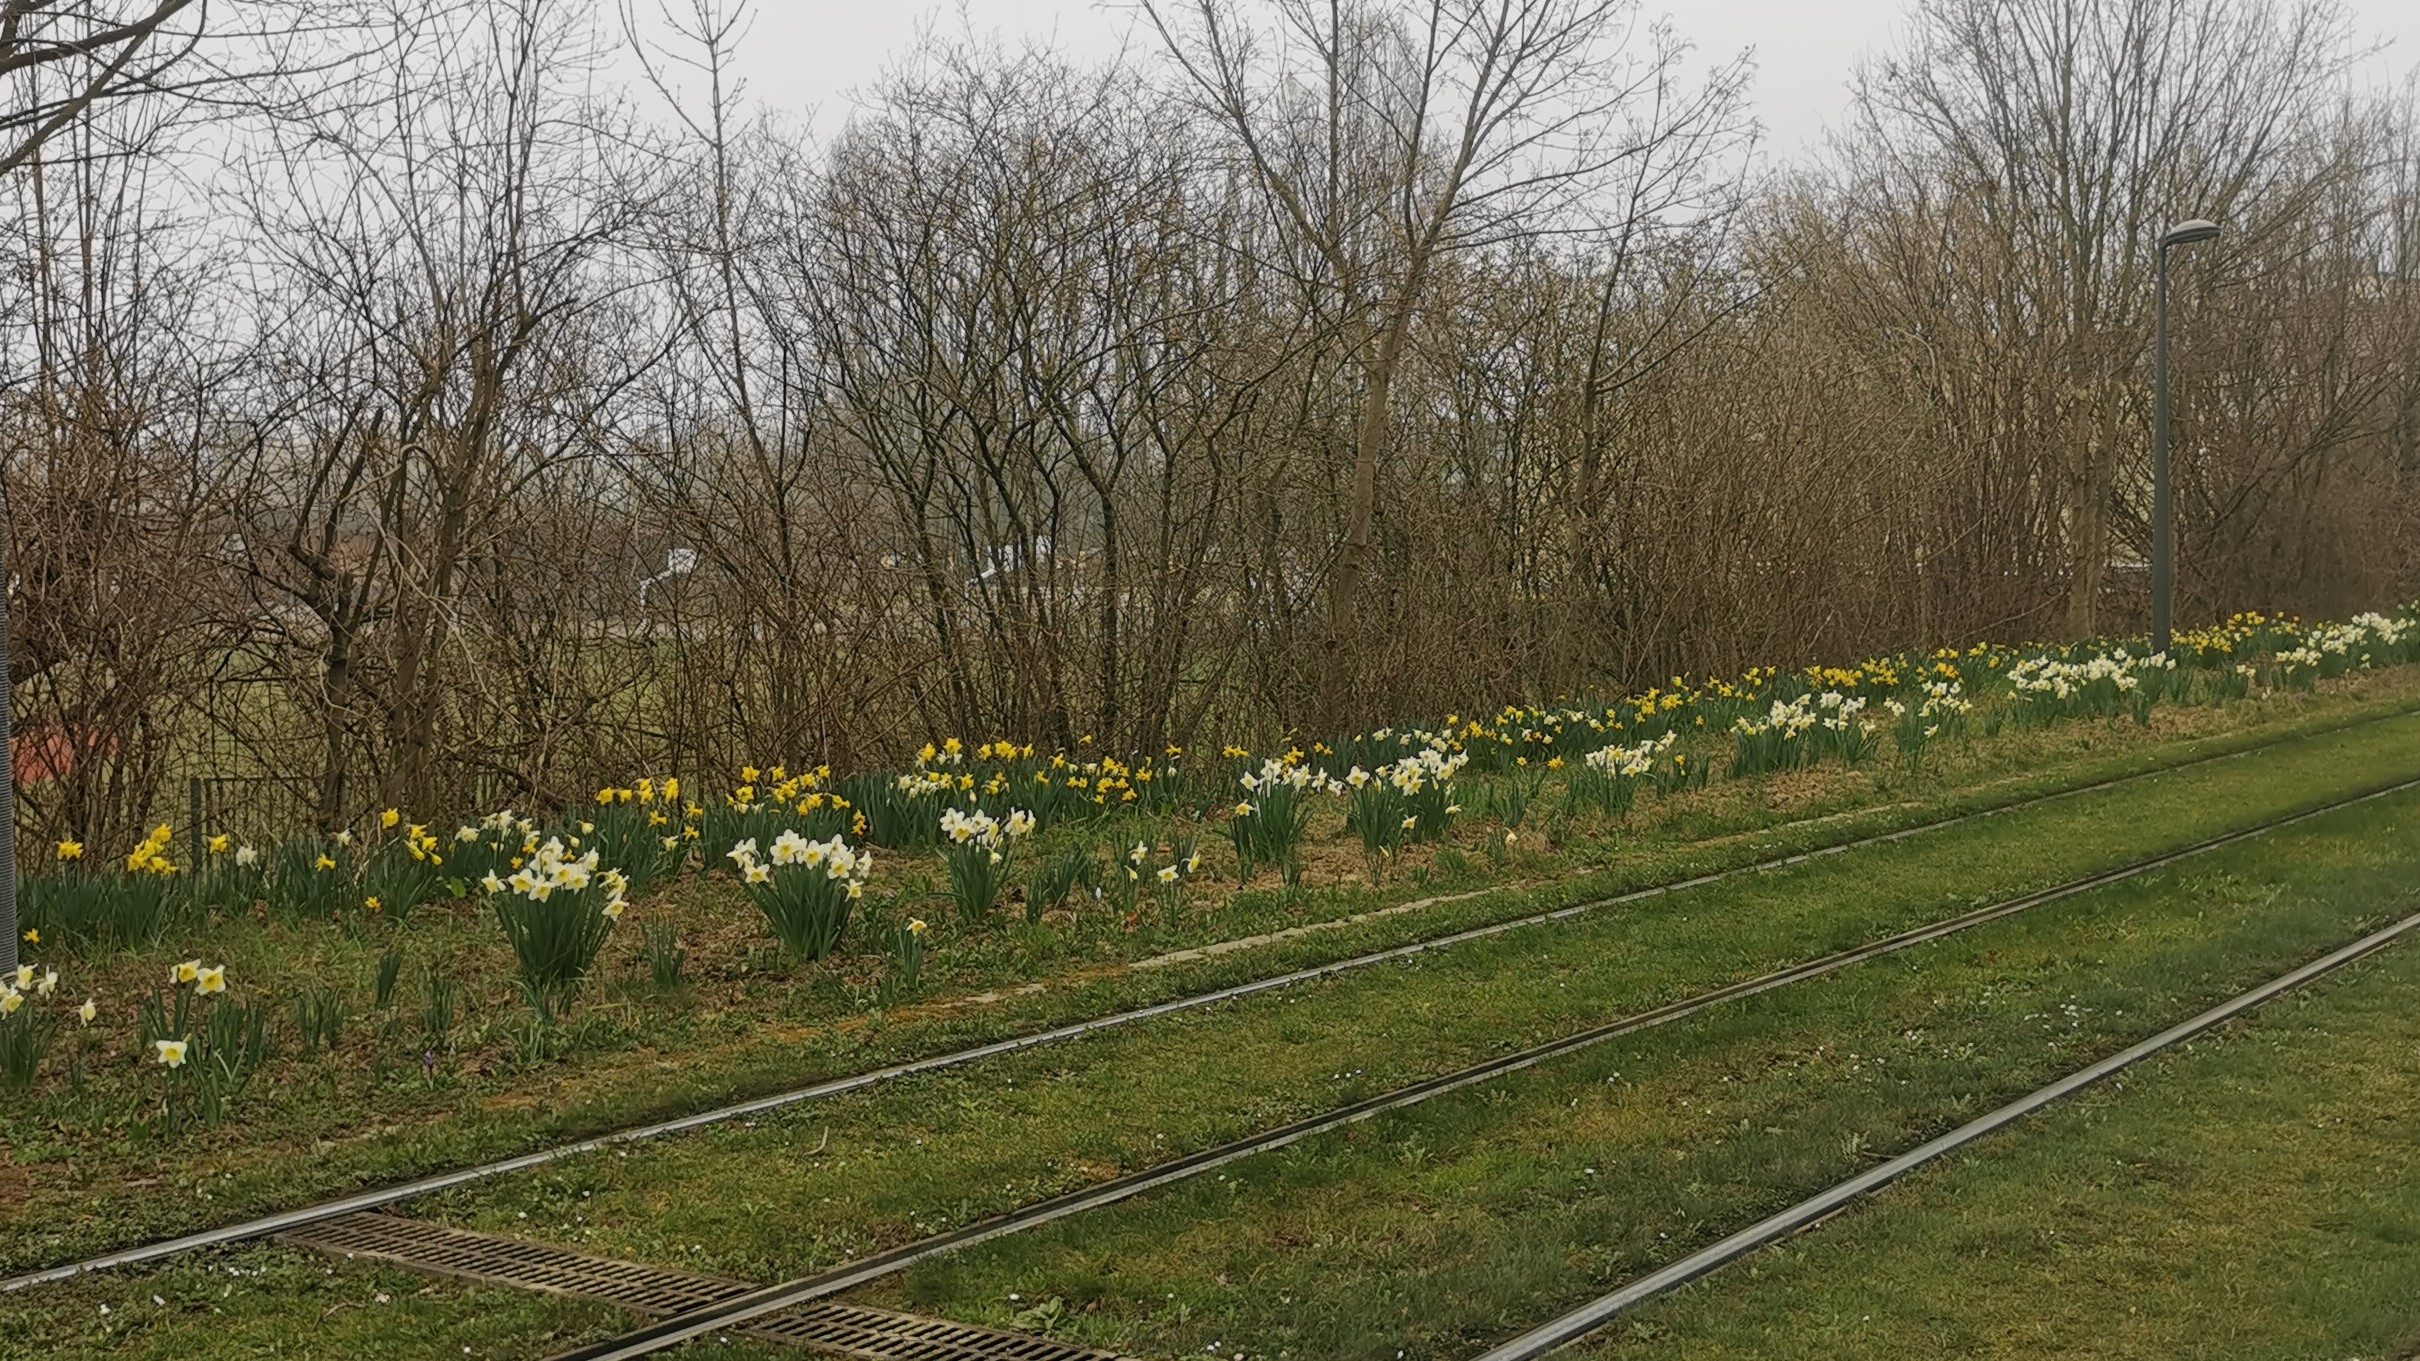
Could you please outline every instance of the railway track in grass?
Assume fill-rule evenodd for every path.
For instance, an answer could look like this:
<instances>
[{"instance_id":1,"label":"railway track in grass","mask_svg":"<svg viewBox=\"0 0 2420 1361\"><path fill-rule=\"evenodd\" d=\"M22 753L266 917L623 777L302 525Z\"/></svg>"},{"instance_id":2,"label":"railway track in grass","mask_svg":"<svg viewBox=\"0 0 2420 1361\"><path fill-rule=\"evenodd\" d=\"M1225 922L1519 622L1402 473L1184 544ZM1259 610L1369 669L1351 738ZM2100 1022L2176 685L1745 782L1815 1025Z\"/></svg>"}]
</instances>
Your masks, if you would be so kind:
<instances>
[{"instance_id":1,"label":"railway track in grass","mask_svg":"<svg viewBox=\"0 0 2420 1361\"><path fill-rule=\"evenodd\" d=\"M2299 731L2234 749L2024 797L1986 807L1466 929L1122 1011L862 1072L662 1121L639 1125L226 1225L93 1255L0 1281L0 1294L290 1232L322 1222L545 1166L565 1159L662 1138L860 1091L891 1081L944 1070L1285 989L1513 932L1876 847L2411 716L2420 710L2399 709ZM2181 859L2411 786L2406 782L2294 813L2012 901L2030 906L2145 873ZM1695 1008L1784 985L1811 968L1823 973L1873 955L1853 950L1673 1005ZM1896 949L2015 910L2003 903L1890 939Z\"/></svg>"},{"instance_id":2,"label":"railway track in grass","mask_svg":"<svg viewBox=\"0 0 2420 1361\"><path fill-rule=\"evenodd\" d=\"M2118 1074L2125 1069L2249 1013L2268 1002L2380 952L2420 931L2420 914L2414 914L2258 986L2105 1059L2078 1070L1859 1175L1840 1182L1672 1264L1641 1277L1483 1353L1474 1361L1536 1361L1605 1327L1635 1307L1713 1273L1773 1243L1810 1228L1930 1162L1970 1146L2040 1110Z\"/></svg>"},{"instance_id":3,"label":"railway track in grass","mask_svg":"<svg viewBox=\"0 0 2420 1361\"><path fill-rule=\"evenodd\" d=\"M2107 870L1677 1001L1058 1196L933 1235L816 1274L730 1296L707 1306L659 1318L622 1335L560 1354L555 1361L629 1361L830 1299L927 1260L1107 1206L1307 1139L1532 1067L1560 1056L1875 960L2357 806L2420 788L2418 776L2324 802ZM1963 1135L1966 1142L2314 978L2385 947L2420 925L2416 915L2169 1030L1846 1184L1849 1199L1873 1188L1867 1182L1893 1167L1892 1177L1957 1145L1946 1141ZM1729 1240L1735 1257L1826 1214L1838 1187ZM1540 1345L1549 1350L1597 1325ZM1511 1361L1492 1352L1482 1361Z\"/></svg>"}]
</instances>

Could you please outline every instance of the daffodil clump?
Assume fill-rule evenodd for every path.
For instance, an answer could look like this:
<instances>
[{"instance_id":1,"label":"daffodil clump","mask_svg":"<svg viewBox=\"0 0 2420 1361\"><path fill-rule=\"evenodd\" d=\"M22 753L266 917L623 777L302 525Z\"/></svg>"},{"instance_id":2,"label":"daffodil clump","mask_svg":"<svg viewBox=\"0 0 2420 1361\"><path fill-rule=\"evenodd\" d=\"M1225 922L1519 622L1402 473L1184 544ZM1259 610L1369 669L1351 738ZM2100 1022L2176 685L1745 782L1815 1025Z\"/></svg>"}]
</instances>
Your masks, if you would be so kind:
<instances>
[{"instance_id":1,"label":"daffodil clump","mask_svg":"<svg viewBox=\"0 0 2420 1361\"><path fill-rule=\"evenodd\" d=\"M2173 657L2158 652L2137 656L2122 647L2072 660L2046 657L2028 659L2013 666L2007 674L2008 687L2021 703L2020 714L2029 722L2042 724L2073 717L2112 717L2131 712L2139 721L2148 722L2150 708L2167 694L2178 665Z\"/></svg>"},{"instance_id":2,"label":"daffodil clump","mask_svg":"<svg viewBox=\"0 0 2420 1361\"><path fill-rule=\"evenodd\" d=\"M1454 779L1469 762L1468 752L1454 749L1442 735L1426 734L1418 751L1369 771L1356 764L1341 779L1349 798L1347 826L1359 835L1374 870L1407 843L1442 840L1462 808L1455 800Z\"/></svg>"},{"instance_id":3,"label":"daffodil clump","mask_svg":"<svg viewBox=\"0 0 2420 1361\"><path fill-rule=\"evenodd\" d=\"M952 807L943 811L938 821L944 856L948 865L954 897L963 920L973 925L990 915L1012 873L1012 860L1017 844L1036 830L1036 818L1028 811L1012 808L1001 818L987 812Z\"/></svg>"},{"instance_id":4,"label":"daffodil clump","mask_svg":"<svg viewBox=\"0 0 2420 1361\"><path fill-rule=\"evenodd\" d=\"M12 975L0 976L0 1084L16 1091L31 1087L61 1028L59 996L60 974L54 969L21 963ZM97 1011L89 998L76 1012L83 1024L89 1025Z\"/></svg>"},{"instance_id":5,"label":"daffodil clump","mask_svg":"<svg viewBox=\"0 0 2420 1361\"><path fill-rule=\"evenodd\" d=\"M727 846L748 838L768 843L785 830L794 830L811 839L852 836L862 839L868 835L868 821L858 804L835 788L828 765L793 773L778 763L768 768L742 767L739 784L703 808L692 803L681 808L690 828L701 829L706 844ZM701 840L699 833L684 829L680 835L692 842ZM678 800L678 781L669 781L670 799Z\"/></svg>"},{"instance_id":6,"label":"daffodil clump","mask_svg":"<svg viewBox=\"0 0 2420 1361\"><path fill-rule=\"evenodd\" d=\"M891 929L888 940L893 968L890 985L898 990L912 992L918 984L926 955L926 941L930 927L921 919L911 918Z\"/></svg>"},{"instance_id":7,"label":"daffodil clump","mask_svg":"<svg viewBox=\"0 0 2420 1361\"><path fill-rule=\"evenodd\" d=\"M643 893L659 879L678 873L688 862L694 845L701 839L705 808L682 802L682 785L677 776L641 778L632 785L600 789L596 796L597 808L585 834L604 859L622 869L633 894Z\"/></svg>"},{"instance_id":8,"label":"daffodil clump","mask_svg":"<svg viewBox=\"0 0 2420 1361\"><path fill-rule=\"evenodd\" d=\"M438 897L448 876L449 846L424 824L408 822L399 809L388 808L379 815L377 830L363 848L363 862L355 895L364 918L400 921L417 907Z\"/></svg>"},{"instance_id":9,"label":"daffodil clump","mask_svg":"<svg viewBox=\"0 0 2420 1361\"><path fill-rule=\"evenodd\" d=\"M752 902L763 912L781 944L793 957L821 960L836 948L846 931L853 907L862 899L872 868L871 851L853 848L837 835L815 842L794 831L784 831L764 853L753 838L738 843L728 853Z\"/></svg>"},{"instance_id":10,"label":"daffodil clump","mask_svg":"<svg viewBox=\"0 0 2420 1361\"><path fill-rule=\"evenodd\" d=\"M1127 915L1130 927L1139 919L1139 902L1144 891L1156 892L1165 907L1172 910L1182 901L1184 885L1202 868L1203 857L1190 837L1179 837L1164 849L1150 839L1135 841L1120 858L1112 883L1115 889L1114 906Z\"/></svg>"},{"instance_id":11,"label":"daffodil clump","mask_svg":"<svg viewBox=\"0 0 2420 1361\"><path fill-rule=\"evenodd\" d=\"M1612 817L1624 817L1632 810L1640 787L1653 778L1678 742L1678 733L1668 732L1661 737L1628 745L1607 746L1588 754L1570 776L1570 799L1574 807L1587 807Z\"/></svg>"},{"instance_id":12,"label":"daffodil clump","mask_svg":"<svg viewBox=\"0 0 2420 1361\"><path fill-rule=\"evenodd\" d=\"M168 968L166 996L156 993L140 1002L141 1043L153 1062L170 1079L163 1094L161 1113L172 1125L195 1113L205 1125L215 1126L223 1119L226 1105L273 1055L267 1002L247 1002L233 995L227 968L194 957Z\"/></svg>"},{"instance_id":13,"label":"daffodil clump","mask_svg":"<svg viewBox=\"0 0 2420 1361\"><path fill-rule=\"evenodd\" d=\"M923 746L910 770L895 775L858 777L845 786L859 808L858 833L873 842L898 849L916 849L936 845L937 813L948 807L1004 819L1011 811L1024 811L1042 826L1055 826L1118 813L1167 814L1181 801L1182 748L1169 745L1159 759L1121 758L1091 753L1092 737L1078 740L1076 751L1042 754L1032 745L999 740L971 746L956 737Z\"/></svg>"},{"instance_id":14,"label":"daffodil clump","mask_svg":"<svg viewBox=\"0 0 2420 1361\"><path fill-rule=\"evenodd\" d=\"M1290 750L1281 757L1264 760L1256 772L1248 771L1237 778L1242 794L1227 825L1227 834L1236 851L1239 879L1247 881L1257 866L1275 866L1289 886L1299 882L1301 874L1301 844L1307 831L1316 795L1343 795L1344 784L1304 763L1302 751Z\"/></svg>"},{"instance_id":15,"label":"daffodil clump","mask_svg":"<svg viewBox=\"0 0 2420 1361\"><path fill-rule=\"evenodd\" d=\"M171 925L194 915L197 906L168 853L174 835L169 825L160 824L124 858L123 867L93 864L82 841L62 840L54 844L52 872L28 876L21 885L20 913L25 925L64 947L106 950L138 947L154 940Z\"/></svg>"},{"instance_id":16,"label":"daffodil clump","mask_svg":"<svg viewBox=\"0 0 2420 1361\"><path fill-rule=\"evenodd\" d=\"M2321 680L2339 677L2353 671L2411 660L2420 641L2420 625L2372 613L2361 615L2343 624L2322 624L2301 632L2296 646L2279 650L2274 657L2279 682L2292 688L2308 689Z\"/></svg>"},{"instance_id":17,"label":"daffodil clump","mask_svg":"<svg viewBox=\"0 0 2420 1361\"><path fill-rule=\"evenodd\" d=\"M602 867L597 849L580 850L576 835L569 845L560 837L547 837L506 877L490 871L481 884L513 949L526 994L541 1017L553 1017L568 1003L591 969L611 929L627 908L628 880L617 869Z\"/></svg>"},{"instance_id":18,"label":"daffodil clump","mask_svg":"<svg viewBox=\"0 0 2420 1361\"><path fill-rule=\"evenodd\" d=\"M1936 743L1964 736L1966 720L1973 707L1959 680L1928 680L1913 703L1894 698L1885 701L1885 710L1892 716L1894 740L1903 759L1912 770L1921 768L1925 753Z\"/></svg>"}]
</instances>

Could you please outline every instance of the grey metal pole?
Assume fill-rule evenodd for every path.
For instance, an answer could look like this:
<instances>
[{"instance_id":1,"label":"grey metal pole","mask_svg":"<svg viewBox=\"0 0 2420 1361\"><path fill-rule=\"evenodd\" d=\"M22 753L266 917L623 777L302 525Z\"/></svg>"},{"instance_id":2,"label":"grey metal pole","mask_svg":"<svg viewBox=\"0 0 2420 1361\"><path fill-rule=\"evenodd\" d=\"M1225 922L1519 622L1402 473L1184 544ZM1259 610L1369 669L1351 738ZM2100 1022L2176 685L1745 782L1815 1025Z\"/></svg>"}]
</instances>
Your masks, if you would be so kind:
<instances>
[{"instance_id":1,"label":"grey metal pole","mask_svg":"<svg viewBox=\"0 0 2420 1361\"><path fill-rule=\"evenodd\" d=\"M8 602L9 588L4 544L0 544L0 971L12 972L18 967L20 932L18 921L15 832L14 769L8 665ZM0 496L0 527L5 527L5 498Z\"/></svg>"},{"instance_id":2,"label":"grey metal pole","mask_svg":"<svg viewBox=\"0 0 2420 1361\"><path fill-rule=\"evenodd\" d=\"M2171 228L2160 237L2156 247L2155 356L2155 411L2152 531L2152 628L2155 651L2166 655L2173 647L2173 484L2171 467L2168 308L2169 290L2168 257L2171 247L2215 239L2222 231L2216 223L2196 218Z\"/></svg>"},{"instance_id":3,"label":"grey metal pole","mask_svg":"<svg viewBox=\"0 0 2420 1361\"><path fill-rule=\"evenodd\" d=\"M2165 655L2173 646L2172 617L2173 568L2168 315L2168 240L2164 237L2157 247L2155 321L2155 421L2153 465L2152 554L2152 630L2154 650Z\"/></svg>"}]
</instances>

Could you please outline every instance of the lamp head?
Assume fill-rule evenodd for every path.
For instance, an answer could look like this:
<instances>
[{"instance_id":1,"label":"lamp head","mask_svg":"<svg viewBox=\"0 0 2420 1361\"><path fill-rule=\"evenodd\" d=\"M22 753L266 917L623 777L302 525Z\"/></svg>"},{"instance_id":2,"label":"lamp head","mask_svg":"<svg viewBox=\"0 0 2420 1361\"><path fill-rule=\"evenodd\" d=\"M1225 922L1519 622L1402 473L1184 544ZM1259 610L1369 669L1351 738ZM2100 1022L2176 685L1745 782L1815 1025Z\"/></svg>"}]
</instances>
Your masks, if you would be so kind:
<instances>
[{"instance_id":1,"label":"lamp head","mask_svg":"<svg viewBox=\"0 0 2420 1361\"><path fill-rule=\"evenodd\" d=\"M2170 247L2208 241L2220 235L2221 229L2216 223L2202 219L2195 219L2174 226L2160 238L2159 245L2164 250Z\"/></svg>"}]
</instances>

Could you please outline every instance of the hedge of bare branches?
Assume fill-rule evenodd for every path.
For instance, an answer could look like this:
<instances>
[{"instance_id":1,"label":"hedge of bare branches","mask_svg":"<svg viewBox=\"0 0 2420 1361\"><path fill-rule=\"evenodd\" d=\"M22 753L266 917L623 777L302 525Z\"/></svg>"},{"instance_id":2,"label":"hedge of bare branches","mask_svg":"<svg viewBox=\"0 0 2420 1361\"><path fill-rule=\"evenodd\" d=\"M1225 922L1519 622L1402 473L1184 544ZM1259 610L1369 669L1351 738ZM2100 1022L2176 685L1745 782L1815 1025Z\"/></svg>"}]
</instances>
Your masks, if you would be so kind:
<instances>
[{"instance_id":1,"label":"hedge of bare branches","mask_svg":"<svg viewBox=\"0 0 2420 1361\"><path fill-rule=\"evenodd\" d=\"M5 459L19 782L33 837L116 838L207 789L209 820L336 824L366 808L557 800L639 770L878 760L942 731L1138 748L1264 738L1759 664L2137 627L2145 612L2151 242L2174 219L2214 217L2228 234L2176 257L2181 619L2253 607L2345 612L2411 587L2420 532L2420 154L2410 95L2350 95L2344 16L2324 0L1923 0L1900 46L1864 71L1831 149L1787 170L1753 158L1741 65L1705 67L1622 0L1149 0L1122 66L940 41L884 78L845 130L819 145L733 96L745 12L699 0L623 28L568 0L463 0L383 9L311 41L359 48L242 109L161 89L97 106L9 176L0 459ZM9 75L19 106L47 108L33 69Z\"/></svg>"}]
</instances>

